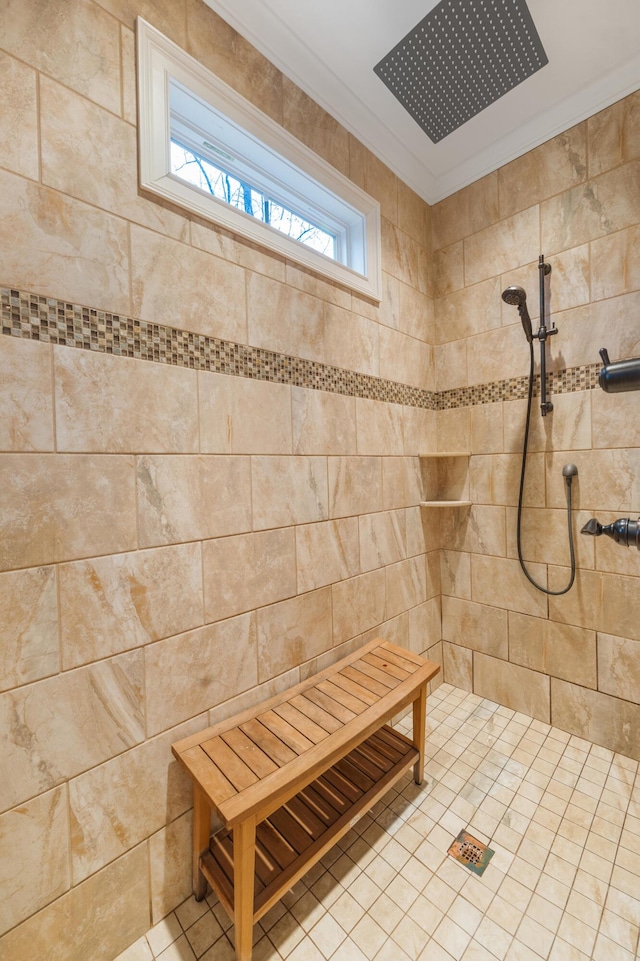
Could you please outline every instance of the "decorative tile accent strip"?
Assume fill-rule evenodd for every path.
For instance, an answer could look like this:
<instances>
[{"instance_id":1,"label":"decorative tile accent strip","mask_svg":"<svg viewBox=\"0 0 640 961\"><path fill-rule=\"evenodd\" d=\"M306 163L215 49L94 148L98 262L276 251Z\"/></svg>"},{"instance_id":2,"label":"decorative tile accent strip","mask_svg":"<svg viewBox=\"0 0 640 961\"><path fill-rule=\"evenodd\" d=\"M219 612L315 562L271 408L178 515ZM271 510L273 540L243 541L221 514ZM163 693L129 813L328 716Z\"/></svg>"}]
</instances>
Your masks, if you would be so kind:
<instances>
[{"instance_id":1,"label":"decorative tile accent strip","mask_svg":"<svg viewBox=\"0 0 640 961\"><path fill-rule=\"evenodd\" d=\"M2 334L37 341L137 359L320 390L425 409L440 410L479 405L527 397L528 377L519 377L476 386L436 392L287 355L156 324L1 286ZM599 363L547 373L547 388L552 395L596 388L598 384ZM534 396L540 394L540 380L538 375L534 382Z\"/></svg>"}]
</instances>

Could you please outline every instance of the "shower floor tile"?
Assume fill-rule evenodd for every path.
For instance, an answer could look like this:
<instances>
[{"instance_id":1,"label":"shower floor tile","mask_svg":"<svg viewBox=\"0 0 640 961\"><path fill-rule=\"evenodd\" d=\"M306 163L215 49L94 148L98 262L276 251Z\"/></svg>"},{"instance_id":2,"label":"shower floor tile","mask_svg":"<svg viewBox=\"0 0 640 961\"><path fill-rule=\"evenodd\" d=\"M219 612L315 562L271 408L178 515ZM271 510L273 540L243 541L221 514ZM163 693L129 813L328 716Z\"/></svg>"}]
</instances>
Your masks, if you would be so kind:
<instances>
[{"instance_id":1,"label":"shower floor tile","mask_svg":"<svg viewBox=\"0 0 640 961\"><path fill-rule=\"evenodd\" d=\"M425 782L419 788L407 776L256 925L254 961L561 961L640 961L640 779L637 762L444 683L428 699ZM232 925L213 895L199 905L190 898L115 961L234 961ZM453 839L463 830L494 852L481 877L446 853ZM397 726L408 734L409 717Z\"/></svg>"}]
</instances>

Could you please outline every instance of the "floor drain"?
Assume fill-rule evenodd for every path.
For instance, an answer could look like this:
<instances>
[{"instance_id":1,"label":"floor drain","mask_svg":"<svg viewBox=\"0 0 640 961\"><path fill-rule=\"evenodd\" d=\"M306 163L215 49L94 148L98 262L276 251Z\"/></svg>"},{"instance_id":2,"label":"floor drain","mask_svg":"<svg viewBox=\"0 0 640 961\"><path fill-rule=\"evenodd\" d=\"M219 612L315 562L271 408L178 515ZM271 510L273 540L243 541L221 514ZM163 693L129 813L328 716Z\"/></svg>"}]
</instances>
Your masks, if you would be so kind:
<instances>
[{"instance_id":1,"label":"floor drain","mask_svg":"<svg viewBox=\"0 0 640 961\"><path fill-rule=\"evenodd\" d=\"M482 875L494 853L487 845L472 836L463 829L446 852L455 859L466 866L477 875Z\"/></svg>"}]
</instances>

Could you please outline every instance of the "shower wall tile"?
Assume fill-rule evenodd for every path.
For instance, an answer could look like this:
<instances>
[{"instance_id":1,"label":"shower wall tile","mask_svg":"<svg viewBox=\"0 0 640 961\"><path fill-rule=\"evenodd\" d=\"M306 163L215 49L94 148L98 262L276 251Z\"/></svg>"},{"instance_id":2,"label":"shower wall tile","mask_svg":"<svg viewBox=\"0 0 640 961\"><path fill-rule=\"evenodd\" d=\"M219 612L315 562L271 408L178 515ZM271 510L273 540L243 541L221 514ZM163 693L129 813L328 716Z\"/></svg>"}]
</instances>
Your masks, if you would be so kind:
<instances>
[{"instance_id":1,"label":"shower wall tile","mask_svg":"<svg viewBox=\"0 0 640 961\"><path fill-rule=\"evenodd\" d=\"M70 887L69 857L69 835L65 787L60 787L0 816L0 883L3 893L0 909L0 936L61 895Z\"/></svg>"},{"instance_id":2,"label":"shower wall tile","mask_svg":"<svg viewBox=\"0 0 640 961\"><path fill-rule=\"evenodd\" d=\"M596 114L587 121L589 142L589 176L595 176L624 162L634 159L640 155L640 96L637 91L626 98Z\"/></svg>"},{"instance_id":3,"label":"shower wall tile","mask_svg":"<svg viewBox=\"0 0 640 961\"><path fill-rule=\"evenodd\" d=\"M493 606L500 608L537 616L546 616L547 608L546 598L538 592L525 579L516 560L503 557L494 557L474 553L471 558L472 600L482 603L491 597ZM544 586L546 581L546 572L543 565L531 563L529 567L531 575Z\"/></svg>"},{"instance_id":4,"label":"shower wall tile","mask_svg":"<svg viewBox=\"0 0 640 961\"><path fill-rule=\"evenodd\" d=\"M152 736L207 711L210 707L253 687L257 682L257 642L255 614L249 613L215 624L206 626L147 646L144 651L146 716L148 736Z\"/></svg>"},{"instance_id":5,"label":"shower wall tile","mask_svg":"<svg viewBox=\"0 0 640 961\"><path fill-rule=\"evenodd\" d=\"M136 533L134 499L134 464L131 456L105 455L2 454L0 458L0 487L3 492L3 510L0 519L0 570L35 566L93 555L130 550L136 547Z\"/></svg>"},{"instance_id":6,"label":"shower wall tile","mask_svg":"<svg viewBox=\"0 0 640 961\"><path fill-rule=\"evenodd\" d=\"M283 258L270 251L264 250L253 244L250 241L222 231L213 231L209 224L192 221L190 225L191 242L193 246L214 256L235 264L276 281L285 282L287 274L286 263Z\"/></svg>"},{"instance_id":7,"label":"shower wall tile","mask_svg":"<svg viewBox=\"0 0 640 961\"><path fill-rule=\"evenodd\" d=\"M85 961L89 958L99 961L110 961L145 933L150 928L148 851L146 845L140 845L81 884L77 886L13 929L0 940L3 961L22 961L30 957L47 957L48 961ZM100 923L96 923L95 904L101 905Z\"/></svg>"},{"instance_id":8,"label":"shower wall tile","mask_svg":"<svg viewBox=\"0 0 640 961\"><path fill-rule=\"evenodd\" d=\"M325 280L303 267L288 261L284 261L284 275L273 279L281 279L291 287L297 289L332 305L346 309L352 309L357 313L365 313L364 308L370 301L359 298L355 293L334 285L329 280ZM372 319L377 319L383 323L376 306ZM265 274L269 271L264 270L260 271L256 266L251 268ZM256 256L261 252L256 247L255 252ZM383 291L384 289L384 278L383 274ZM275 259L275 254L271 259Z\"/></svg>"},{"instance_id":9,"label":"shower wall tile","mask_svg":"<svg viewBox=\"0 0 640 961\"><path fill-rule=\"evenodd\" d=\"M473 653L469 650L443 640L442 646L443 650L443 662L444 682L469 692L473 691Z\"/></svg>"},{"instance_id":10,"label":"shower wall tile","mask_svg":"<svg viewBox=\"0 0 640 961\"><path fill-rule=\"evenodd\" d=\"M419 459L415 457L411 458L383 457L382 462L383 494L383 505L386 510L414 507L423 499L420 465Z\"/></svg>"},{"instance_id":11,"label":"shower wall tile","mask_svg":"<svg viewBox=\"0 0 640 961\"><path fill-rule=\"evenodd\" d=\"M293 423L293 453L306 455L321 454L346 455L355 454L357 447L356 424L356 402L354 398L322 391L293 387L291 391L291 399Z\"/></svg>"},{"instance_id":12,"label":"shower wall tile","mask_svg":"<svg viewBox=\"0 0 640 961\"><path fill-rule=\"evenodd\" d=\"M332 586L332 608L334 644L340 644L379 625L386 619L386 610L385 569L378 569L341 582Z\"/></svg>"},{"instance_id":13,"label":"shower wall tile","mask_svg":"<svg viewBox=\"0 0 640 961\"><path fill-rule=\"evenodd\" d=\"M328 457L328 484L329 514L331 518L380 511L383 505L382 466L383 458L362 456L336 457Z\"/></svg>"},{"instance_id":14,"label":"shower wall tile","mask_svg":"<svg viewBox=\"0 0 640 961\"><path fill-rule=\"evenodd\" d=\"M359 517L359 529L360 561L363 572L369 571L395 563L406 558L406 518L403 510L367 514Z\"/></svg>"},{"instance_id":15,"label":"shower wall tile","mask_svg":"<svg viewBox=\"0 0 640 961\"><path fill-rule=\"evenodd\" d=\"M505 378L521 378L528 376L529 366L528 351L523 349L523 334L521 323L517 323L509 326L498 328L467 338L468 372L469 385L480 385L499 381Z\"/></svg>"},{"instance_id":16,"label":"shower wall tile","mask_svg":"<svg viewBox=\"0 0 640 961\"><path fill-rule=\"evenodd\" d=\"M356 575L360 573L360 554L358 530L358 518L345 518L320 523L297 526L295 533L297 568L297 590L302 594Z\"/></svg>"},{"instance_id":17,"label":"shower wall tile","mask_svg":"<svg viewBox=\"0 0 640 961\"><path fill-rule=\"evenodd\" d=\"M596 635L595 631L558 623L551 620L531 617L509 611L509 660L522 666L593 689L597 686L598 668L596 660Z\"/></svg>"},{"instance_id":18,"label":"shower wall tile","mask_svg":"<svg viewBox=\"0 0 640 961\"><path fill-rule=\"evenodd\" d=\"M515 214L466 238L464 242L464 255L465 281L467 285L477 283L513 268L529 263L537 258L539 245L540 215L540 208L536 205Z\"/></svg>"},{"instance_id":19,"label":"shower wall tile","mask_svg":"<svg viewBox=\"0 0 640 961\"><path fill-rule=\"evenodd\" d=\"M587 124L583 122L571 128L499 169L498 182L501 218L509 217L516 213L585 181L587 176Z\"/></svg>"},{"instance_id":20,"label":"shower wall tile","mask_svg":"<svg viewBox=\"0 0 640 961\"><path fill-rule=\"evenodd\" d=\"M464 287L464 265L463 242L459 241L451 245L434 252L433 257L433 265L434 281L433 290L434 296L438 298Z\"/></svg>"},{"instance_id":21,"label":"shower wall tile","mask_svg":"<svg viewBox=\"0 0 640 961\"><path fill-rule=\"evenodd\" d=\"M436 346L435 352L436 386L438 392L467 386L469 378L467 364L467 342L465 338Z\"/></svg>"},{"instance_id":22,"label":"shower wall tile","mask_svg":"<svg viewBox=\"0 0 640 961\"><path fill-rule=\"evenodd\" d=\"M468 553L442 549L440 553L440 575L442 594L457 598L469 600L471 596L471 557Z\"/></svg>"},{"instance_id":23,"label":"shower wall tile","mask_svg":"<svg viewBox=\"0 0 640 961\"><path fill-rule=\"evenodd\" d=\"M476 455L469 460L470 498L474 504L491 505L517 505L518 501L522 461L521 454L497 454L493 455ZM542 453L538 454L528 455L523 504L527 507L544 507L545 492L544 475L544 457Z\"/></svg>"},{"instance_id":24,"label":"shower wall tile","mask_svg":"<svg viewBox=\"0 0 640 961\"><path fill-rule=\"evenodd\" d=\"M444 640L460 647L481 652L490 656L507 660L509 652L508 637L508 620L507 611L483 604L476 603L455 597L443 596L442 601L442 636Z\"/></svg>"},{"instance_id":25,"label":"shower wall tile","mask_svg":"<svg viewBox=\"0 0 640 961\"><path fill-rule=\"evenodd\" d=\"M209 622L217 621L279 601L296 594L296 561L295 534L293 527L204 541L202 545L202 559L204 590L205 620Z\"/></svg>"},{"instance_id":26,"label":"shower wall tile","mask_svg":"<svg viewBox=\"0 0 640 961\"><path fill-rule=\"evenodd\" d=\"M505 515L504 507L493 505L473 505L469 508L432 508L439 511L441 544L452 550L467 551L486 558L504 557L506 546Z\"/></svg>"},{"instance_id":27,"label":"shower wall tile","mask_svg":"<svg viewBox=\"0 0 640 961\"><path fill-rule=\"evenodd\" d=\"M498 276L482 281L446 295L439 300L436 305L438 321L436 328L436 343L442 344L468 337L474 334L501 327L500 296L502 288Z\"/></svg>"},{"instance_id":28,"label":"shower wall tile","mask_svg":"<svg viewBox=\"0 0 640 961\"><path fill-rule=\"evenodd\" d=\"M428 344L397 331L384 327L380 327L379 335L380 345L380 376L387 379L425 389L434 383L434 355L433 348Z\"/></svg>"},{"instance_id":29,"label":"shower wall tile","mask_svg":"<svg viewBox=\"0 0 640 961\"><path fill-rule=\"evenodd\" d=\"M397 177L369 150L364 151L364 176L363 189L381 204L381 216L387 219L390 223L400 226L405 229L399 222L398 216L399 210L398 202L399 184ZM416 227L420 231L415 219L408 211L408 198L403 197L403 219L411 229L406 231L421 243L420 237L415 237Z\"/></svg>"},{"instance_id":30,"label":"shower wall tile","mask_svg":"<svg viewBox=\"0 0 640 961\"><path fill-rule=\"evenodd\" d=\"M57 673L59 668L58 615L56 572L54 566L49 566L0 574L0 690L7 690Z\"/></svg>"},{"instance_id":31,"label":"shower wall tile","mask_svg":"<svg viewBox=\"0 0 640 961\"><path fill-rule=\"evenodd\" d=\"M282 75L282 84L283 126L291 133L344 175L349 176L349 134L345 128L285 75Z\"/></svg>"},{"instance_id":32,"label":"shower wall tile","mask_svg":"<svg viewBox=\"0 0 640 961\"><path fill-rule=\"evenodd\" d=\"M603 593L599 619L597 623L599 630L637 641L640 640L640 624L634 615L637 596L638 582L637 577L603 574L602 579Z\"/></svg>"},{"instance_id":33,"label":"shower wall tile","mask_svg":"<svg viewBox=\"0 0 640 961\"><path fill-rule=\"evenodd\" d=\"M151 899L151 919L153 926L165 918L172 908L186 900L192 893L192 857L191 853L192 839L192 812L188 812L156 833L149 841L150 883Z\"/></svg>"},{"instance_id":34,"label":"shower wall tile","mask_svg":"<svg viewBox=\"0 0 640 961\"><path fill-rule=\"evenodd\" d=\"M59 569L61 620L61 642L63 666L67 669L138 647L203 624L202 565L200 544L190 544L120 554L61 565Z\"/></svg>"},{"instance_id":35,"label":"shower wall tile","mask_svg":"<svg viewBox=\"0 0 640 961\"><path fill-rule=\"evenodd\" d=\"M394 618L404 611L424 603L427 599L426 570L423 557L413 557L385 567L386 585L386 618Z\"/></svg>"},{"instance_id":36,"label":"shower wall tile","mask_svg":"<svg viewBox=\"0 0 640 961\"><path fill-rule=\"evenodd\" d=\"M53 430L53 391L51 346L5 336L0 338L0 405L3 415L0 421L0 451L52 451L54 447Z\"/></svg>"},{"instance_id":37,"label":"shower wall tile","mask_svg":"<svg viewBox=\"0 0 640 961\"><path fill-rule=\"evenodd\" d=\"M200 449L203 453L234 454L262 453L267 454L290 454L292 450L291 388L286 385L202 371L198 371L198 404L200 423Z\"/></svg>"},{"instance_id":38,"label":"shower wall tile","mask_svg":"<svg viewBox=\"0 0 640 961\"><path fill-rule=\"evenodd\" d=\"M0 50L0 86L3 91L3 113L6 118L7 128L12 131L12 136L4 138L0 141L0 166L33 180L38 180L38 152L37 133L38 117L36 93L36 71Z\"/></svg>"},{"instance_id":39,"label":"shower wall tile","mask_svg":"<svg viewBox=\"0 0 640 961\"><path fill-rule=\"evenodd\" d=\"M116 357L106 366L101 355L53 347L57 451L112 453L198 453L198 411L196 373L186 369ZM94 404L109 412L109 418L96 418ZM87 404L87 397L92 397L92 404Z\"/></svg>"},{"instance_id":40,"label":"shower wall tile","mask_svg":"<svg viewBox=\"0 0 640 961\"><path fill-rule=\"evenodd\" d=\"M257 610L258 680L261 683L329 650L333 645L331 587L324 588Z\"/></svg>"},{"instance_id":41,"label":"shower wall tile","mask_svg":"<svg viewBox=\"0 0 640 961\"><path fill-rule=\"evenodd\" d=\"M36 682L0 696L0 720L6 735L4 752L6 776L0 786L0 809L6 810L52 788L65 780L118 754L125 749L141 742L145 738L143 696L142 652L135 651L100 663Z\"/></svg>"},{"instance_id":42,"label":"shower wall tile","mask_svg":"<svg viewBox=\"0 0 640 961\"><path fill-rule=\"evenodd\" d=\"M549 282L549 295L547 306L552 324L558 312L577 306L588 303L590 299L591 262L589 245L585 244L580 246L563 251L557 255L548 257L546 261L552 268L551 278ZM510 306L505 304L504 307L507 311ZM555 347L551 342L551 348Z\"/></svg>"},{"instance_id":43,"label":"shower wall tile","mask_svg":"<svg viewBox=\"0 0 640 961\"><path fill-rule=\"evenodd\" d=\"M190 455L144 455L137 458L138 537L140 547L152 547L240 533L251 530L251 514L250 501L251 483L250 458L240 456Z\"/></svg>"},{"instance_id":44,"label":"shower wall tile","mask_svg":"<svg viewBox=\"0 0 640 961\"><path fill-rule=\"evenodd\" d=\"M598 572L589 570L581 570L571 591L560 597L549 597L549 616L552 621L583 627L589 630L598 629L601 616L600 612L603 601L603 575ZM567 573L566 569L549 568L549 587L554 590L562 588L567 582Z\"/></svg>"},{"instance_id":45,"label":"shower wall tile","mask_svg":"<svg viewBox=\"0 0 640 961\"><path fill-rule=\"evenodd\" d=\"M570 560L567 531L567 510L566 505L561 509L552 510L546 509L524 510L522 514L521 527L521 543L523 556L528 560L540 563L552 564L569 568ZM581 570L593 569L594 565L594 555L592 539L585 536L579 537L578 533L590 517L590 512L577 510L575 499L572 503L572 528L575 535L574 546L577 563ZM507 556L517 558L517 507L509 507L506 513L507 535ZM570 578L567 570L566 583Z\"/></svg>"},{"instance_id":46,"label":"shower wall tile","mask_svg":"<svg viewBox=\"0 0 640 961\"><path fill-rule=\"evenodd\" d=\"M325 307L324 320L324 359L326 363L338 368L354 370L367 375L380 376L380 335L385 329L367 318L327 303Z\"/></svg>"},{"instance_id":47,"label":"shower wall tile","mask_svg":"<svg viewBox=\"0 0 640 961\"><path fill-rule=\"evenodd\" d=\"M623 755L636 758L640 757L640 705L622 700L603 693L592 691L574 684L551 678L551 696L553 725L582 738L585 738Z\"/></svg>"},{"instance_id":48,"label":"shower wall tile","mask_svg":"<svg viewBox=\"0 0 640 961\"><path fill-rule=\"evenodd\" d=\"M609 394L601 390L592 391L591 403L593 447L601 451L613 448L632 448L636 449L640 447L640 425L638 418L637 392Z\"/></svg>"},{"instance_id":49,"label":"shower wall tile","mask_svg":"<svg viewBox=\"0 0 640 961\"><path fill-rule=\"evenodd\" d=\"M640 511L640 448L613 448L608 450L572 451L572 458L579 470L578 478L579 488L576 507L586 511L608 510L626 513ZM546 456L546 471L547 505L554 508L563 508L566 504L565 484L562 475L562 469L567 460L565 452L552 452Z\"/></svg>"},{"instance_id":50,"label":"shower wall tile","mask_svg":"<svg viewBox=\"0 0 640 961\"><path fill-rule=\"evenodd\" d=\"M121 24L122 89L122 118L133 125L137 124L136 59L136 47L134 30Z\"/></svg>"},{"instance_id":51,"label":"shower wall tile","mask_svg":"<svg viewBox=\"0 0 640 961\"><path fill-rule=\"evenodd\" d=\"M434 312L432 299L422 292L398 280L397 285L398 292L397 327L408 335L432 344L434 343Z\"/></svg>"},{"instance_id":52,"label":"shower wall tile","mask_svg":"<svg viewBox=\"0 0 640 961\"><path fill-rule=\"evenodd\" d=\"M640 225L635 225L629 228L596 240L590 244L591 260L591 292L594 300L599 300L640 289Z\"/></svg>"},{"instance_id":53,"label":"shower wall tile","mask_svg":"<svg viewBox=\"0 0 640 961\"><path fill-rule=\"evenodd\" d=\"M640 643L638 639L632 640L603 633L597 633L597 643L599 690L624 700L637 703L640 686Z\"/></svg>"},{"instance_id":54,"label":"shower wall tile","mask_svg":"<svg viewBox=\"0 0 640 961\"><path fill-rule=\"evenodd\" d=\"M383 217L381 223L381 235L382 257L386 270L400 281L426 293L427 284L419 249L409 236L402 231L393 223Z\"/></svg>"},{"instance_id":55,"label":"shower wall tile","mask_svg":"<svg viewBox=\"0 0 640 961\"><path fill-rule=\"evenodd\" d=\"M496 403L479 406L471 409L471 453L476 455L480 454L501 453L504 449L503 426L503 403Z\"/></svg>"},{"instance_id":56,"label":"shower wall tile","mask_svg":"<svg viewBox=\"0 0 640 961\"><path fill-rule=\"evenodd\" d=\"M533 451L565 451L588 450L592 445L592 405L594 398L598 395L599 391L578 391L573 393L555 394L551 391L548 395L554 406L552 414L544 418L538 415L539 407L534 407L536 416L531 419L529 442L529 449Z\"/></svg>"},{"instance_id":57,"label":"shower wall tile","mask_svg":"<svg viewBox=\"0 0 640 961\"><path fill-rule=\"evenodd\" d=\"M428 235L427 226L430 222L428 205L410 188L400 180L396 179L398 199L398 226L422 247L427 247Z\"/></svg>"},{"instance_id":58,"label":"shower wall tile","mask_svg":"<svg viewBox=\"0 0 640 961\"><path fill-rule=\"evenodd\" d=\"M403 412L399 405L382 403L378 401L358 398L356 404L358 454L371 456L382 455L402 455L404 451L403 420Z\"/></svg>"},{"instance_id":59,"label":"shower wall tile","mask_svg":"<svg viewBox=\"0 0 640 961\"><path fill-rule=\"evenodd\" d=\"M257 457L251 457L253 498L253 528L257 530L328 520L328 499L326 458L298 456L292 457Z\"/></svg>"},{"instance_id":60,"label":"shower wall tile","mask_svg":"<svg viewBox=\"0 0 640 961\"><path fill-rule=\"evenodd\" d=\"M434 250L446 247L499 221L498 190L498 173L494 172L458 191L434 206L432 212L433 237L432 242Z\"/></svg>"},{"instance_id":61,"label":"shower wall tile","mask_svg":"<svg viewBox=\"0 0 640 961\"><path fill-rule=\"evenodd\" d=\"M409 649L415 653L421 655L426 651L433 649L434 645L440 645L441 629L441 606L439 597L434 597L408 611L409 627ZM441 656L436 661L442 663ZM436 658L427 656L430 660Z\"/></svg>"},{"instance_id":62,"label":"shower wall tile","mask_svg":"<svg viewBox=\"0 0 640 961\"><path fill-rule=\"evenodd\" d=\"M322 300L251 271L247 276L248 343L253 346L325 363L324 306Z\"/></svg>"},{"instance_id":63,"label":"shower wall tile","mask_svg":"<svg viewBox=\"0 0 640 961\"><path fill-rule=\"evenodd\" d=\"M550 679L545 675L477 652L474 656L474 692L480 696L495 701L515 711L523 713L545 723L551 723ZM562 727L558 722L554 714L553 721L554 725ZM551 683L564 683L551 681Z\"/></svg>"}]
</instances>

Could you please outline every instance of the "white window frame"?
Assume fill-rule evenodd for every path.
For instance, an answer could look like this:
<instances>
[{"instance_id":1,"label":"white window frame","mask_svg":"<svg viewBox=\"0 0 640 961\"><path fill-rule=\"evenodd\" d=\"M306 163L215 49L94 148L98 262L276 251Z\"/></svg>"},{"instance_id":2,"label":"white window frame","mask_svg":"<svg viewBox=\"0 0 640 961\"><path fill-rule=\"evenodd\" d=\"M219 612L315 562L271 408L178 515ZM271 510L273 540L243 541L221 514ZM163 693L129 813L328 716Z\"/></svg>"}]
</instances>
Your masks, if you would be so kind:
<instances>
[{"instance_id":1,"label":"white window frame","mask_svg":"<svg viewBox=\"0 0 640 961\"><path fill-rule=\"evenodd\" d=\"M380 219L380 204L147 22L137 18L139 169L141 187L379 303L382 295ZM284 188L279 199L298 213L325 228L339 231L338 248L348 262L344 263L324 255L171 173L170 147L172 126L171 88L191 98L198 120L204 123L207 118L219 119L218 134L233 134L246 153L249 149L254 169L264 169L266 180ZM209 139L223 147L223 141L210 132ZM229 153L237 152L228 145Z\"/></svg>"}]
</instances>

